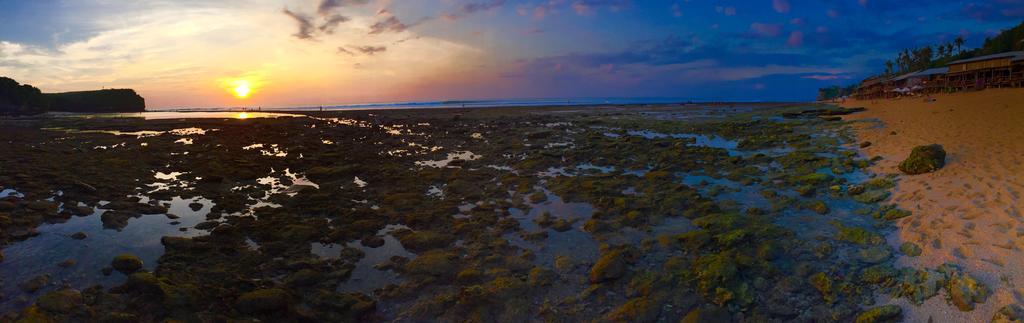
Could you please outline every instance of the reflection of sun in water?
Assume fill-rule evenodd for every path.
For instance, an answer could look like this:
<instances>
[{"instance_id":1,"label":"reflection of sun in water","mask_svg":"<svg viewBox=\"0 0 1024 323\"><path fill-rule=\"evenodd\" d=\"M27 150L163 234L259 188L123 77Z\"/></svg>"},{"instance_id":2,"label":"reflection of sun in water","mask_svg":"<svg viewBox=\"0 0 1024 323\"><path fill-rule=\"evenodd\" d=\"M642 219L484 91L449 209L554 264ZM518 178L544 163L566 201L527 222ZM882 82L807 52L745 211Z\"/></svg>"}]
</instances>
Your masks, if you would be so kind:
<instances>
[{"instance_id":1,"label":"reflection of sun in water","mask_svg":"<svg viewBox=\"0 0 1024 323\"><path fill-rule=\"evenodd\" d=\"M248 97L251 93L251 89L249 84L250 83L244 80L240 80L235 82L233 90L234 94L237 98L243 99Z\"/></svg>"},{"instance_id":2,"label":"reflection of sun in water","mask_svg":"<svg viewBox=\"0 0 1024 323\"><path fill-rule=\"evenodd\" d=\"M240 113L239 113L237 117L239 119L245 119L249 118L249 114L244 112Z\"/></svg>"}]
</instances>

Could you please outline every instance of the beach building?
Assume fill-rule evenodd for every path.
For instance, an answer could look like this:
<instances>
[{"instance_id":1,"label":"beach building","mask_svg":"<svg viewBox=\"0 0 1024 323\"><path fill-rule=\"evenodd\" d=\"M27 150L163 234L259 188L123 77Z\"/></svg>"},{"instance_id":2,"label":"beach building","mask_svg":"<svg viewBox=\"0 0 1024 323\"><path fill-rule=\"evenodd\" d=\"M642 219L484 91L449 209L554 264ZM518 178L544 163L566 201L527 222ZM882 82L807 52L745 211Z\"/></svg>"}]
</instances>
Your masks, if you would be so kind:
<instances>
[{"instance_id":1,"label":"beach building","mask_svg":"<svg viewBox=\"0 0 1024 323\"><path fill-rule=\"evenodd\" d=\"M886 96L885 88L888 78L883 76L865 78L858 87L854 95L855 98L859 100L869 100L883 98Z\"/></svg>"},{"instance_id":2,"label":"beach building","mask_svg":"<svg viewBox=\"0 0 1024 323\"><path fill-rule=\"evenodd\" d=\"M971 90L982 89L992 87L1020 87L1024 81L1024 51L1015 51L982 56L950 62L948 66L948 72L946 76L947 87L950 91Z\"/></svg>"}]
</instances>

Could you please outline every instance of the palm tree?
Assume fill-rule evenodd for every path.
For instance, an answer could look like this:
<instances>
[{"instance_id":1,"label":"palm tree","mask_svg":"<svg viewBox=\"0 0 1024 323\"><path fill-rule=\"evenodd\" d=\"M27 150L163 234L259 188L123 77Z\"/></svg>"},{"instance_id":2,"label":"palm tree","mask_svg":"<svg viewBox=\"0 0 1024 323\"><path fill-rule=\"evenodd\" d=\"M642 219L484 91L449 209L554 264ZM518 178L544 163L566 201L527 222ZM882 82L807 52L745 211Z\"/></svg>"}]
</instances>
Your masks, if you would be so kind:
<instances>
[{"instance_id":1,"label":"palm tree","mask_svg":"<svg viewBox=\"0 0 1024 323\"><path fill-rule=\"evenodd\" d=\"M889 75L893 74L893 68L894 64L892 60L887 60L886 63L886 74Z\"/></svg>"},{"instance_id":2,"label":"palm tree","mask_svg":"<svg viewBox=\"0 0 1024 323\"><path fill-rule=\"evenodd\" d=\"M962 52L962 45L963 45L965 41L963 37L964 36L959 36L955 39L954 43L955 42L958 54Z\"/></svg>"}]
</instances>

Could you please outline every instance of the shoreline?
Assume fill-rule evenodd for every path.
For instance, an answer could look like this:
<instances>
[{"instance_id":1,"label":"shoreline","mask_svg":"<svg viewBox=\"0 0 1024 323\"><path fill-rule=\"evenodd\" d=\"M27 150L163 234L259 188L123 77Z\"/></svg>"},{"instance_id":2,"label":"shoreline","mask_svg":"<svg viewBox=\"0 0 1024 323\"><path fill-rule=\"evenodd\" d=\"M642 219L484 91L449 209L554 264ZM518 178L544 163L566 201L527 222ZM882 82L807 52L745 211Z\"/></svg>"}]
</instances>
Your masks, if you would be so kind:
<instances>
[{"instance_id":1,"label":"shoreline","mask_svg":"<svg viewBox=\"0 0 1024 323\"><path fill-rule=\"evenodd\" d=\"M1020 195L1024 190L1024 157L1024 134L1018 128L1024 121L1024 110L1013 107L1014 103L1024 101L1024 91L1017 89L991 89L977 92L935 95L925 98L855 101L848 101L839 105L845 107L866 107L867 111L846 117L846 121L852 121L859 142L871 142L871 146L861 149L868 157L881 156L882 160L867 170L880 175L901 173L896 167L915 146L937 143L943 146L948 153L946 166L933 173L911 176L901 174L890 201L901 208L912 211L914 215L894 223L899 229L889 236L890 245L896 249L905 242L915 243L924 250L919 257L901 256L898 265L920 268L934 268L945 263L958 264L993 289L993 295L973 311L962 312L935 297L918 307L901 300L893 303L904 305L906 321L922 321L939 318L955 321L987 321L1004 305L1021 303L1024 290L1014 285L1024 281L1024 258L1020 257L1023 244L1018 240L1024 229L1020 211Z\"/></svg>"}]
</instances>

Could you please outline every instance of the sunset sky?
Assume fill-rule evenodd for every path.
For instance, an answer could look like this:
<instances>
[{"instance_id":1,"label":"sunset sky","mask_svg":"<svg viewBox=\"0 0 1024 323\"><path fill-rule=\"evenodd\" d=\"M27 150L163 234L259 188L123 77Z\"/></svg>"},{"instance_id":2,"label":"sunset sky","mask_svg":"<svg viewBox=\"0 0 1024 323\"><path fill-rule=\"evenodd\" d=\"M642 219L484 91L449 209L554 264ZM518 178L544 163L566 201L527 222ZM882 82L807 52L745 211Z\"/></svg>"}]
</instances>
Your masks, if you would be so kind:
<instances>
[{"instance_id":1,"label":"sunset sky","mask_svg":"<svg viewBox=\"0 0 1024 323\"><path fill-rule=\"evenodd\" d=\"M746 100L812 100L819 86L849 84L882 70L883 62L901 48L949 41L962 34L970 47L979 45L985 38L1024 20L1024 0L1000 0L971 2L866 0L766 1L637 0L308 0L170 0L146 1L85 0L0 1L0 74L49 92L110 88L134 88L145 97L150 108L232 106L294 106L394 101L499 98L667 97ZM240 81L252 90L244 100L234 95Z\"/></svg>"}]
</instances>

